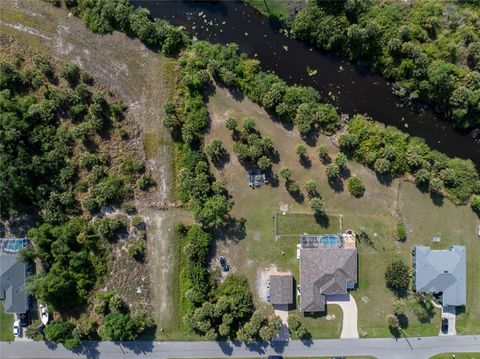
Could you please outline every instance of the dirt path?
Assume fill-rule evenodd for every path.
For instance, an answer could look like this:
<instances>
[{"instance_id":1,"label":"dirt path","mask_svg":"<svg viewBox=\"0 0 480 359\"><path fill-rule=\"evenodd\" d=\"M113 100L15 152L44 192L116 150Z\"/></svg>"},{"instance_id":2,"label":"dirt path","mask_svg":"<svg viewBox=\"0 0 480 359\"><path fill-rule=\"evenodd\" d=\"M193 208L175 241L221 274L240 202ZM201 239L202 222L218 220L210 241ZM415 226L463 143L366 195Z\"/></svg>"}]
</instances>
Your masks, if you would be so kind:
<instances>
[{"instance_id":1,"label":"dirt path","mask_svg":"<svg viewBox=\"0 0 480 359\"><path fill-rule=\"evenodd\" d=\"M176 246L169 239L173 225L164 225L166 218L171 219L173 214L165 210L173 206L170 194L174 176L171 165L174 152L174 147L169 134L164 129L162 123L164 103L172 94L176 77L176 62L154 53L143 46L139 40L130 38L121 33L101 35L90 33L81 20L70 15L67 10L56 8L40 0L1 0L0 5L0 44L14 42L43 53L62 62L74 62L92 75L100 86L112 91L121 101L128 105L127 120L131 125L130 144L131 149L137 152L139 158L146 158L147 170L158 184L156 190L147 194L138 194L136 202L140 215L146 218L148 243L148 261L141 274L146 275L151 284L153 310L159 327L171 321L172 309L175 293L172 292L172 278L177 277L174 267Z\"/></svg>"}]
</instances>

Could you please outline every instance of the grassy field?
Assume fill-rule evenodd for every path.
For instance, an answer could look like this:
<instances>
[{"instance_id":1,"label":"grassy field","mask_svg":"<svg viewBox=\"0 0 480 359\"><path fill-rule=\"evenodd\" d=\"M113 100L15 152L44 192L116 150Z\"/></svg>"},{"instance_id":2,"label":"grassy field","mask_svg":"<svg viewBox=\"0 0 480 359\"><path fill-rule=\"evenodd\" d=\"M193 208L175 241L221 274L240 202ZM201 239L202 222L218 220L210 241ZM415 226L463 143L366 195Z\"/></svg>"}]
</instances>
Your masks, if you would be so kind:
<instances>
[{"instance_id":1,"label":"grassy field","mask_svg":"<svg viewBox=\"0 0 480 359\"><path fill-rule=\"evenodd\" d=\"M476 352L478 353L446 353L440 354L430 357L430 359L476 359L480 358L480 352Z\"/></svg>"},{"instance_id":2,"label":"grassy field","mask_svg":"<svg viewBox=\"0 0 480 359\"><path fill-rule=\"evenodd\" d=\"M14 339L13 330L13 326L14 318L13 314L5 313L3 303L0 302L0 341L13 341Z\"/></svg>"},{"instance_id":3,"label":"grassy field","mask_svg":"<svg viewBox=\"0 0 480 359\"><path fill-rule=\"evenodd\" d=\"M229 161L220 167L211 167L217 179L224 180L235 202L232 212L233 217L246 219L246 232L235 235L223 234L218 237L215 256L224 254L231 265L232 271L246 275L253 291L261 292L262 276L273 267L279 270L290 270L298 280L298 262L296 258L296 247L299 237L286 235L275 238L275 213L279 212L279 233L284 234L300 234L305 232L338 233L340 227L333 219L327 228L321 227L311 215L284 215L280 213L309 213L308 199L298 201L290 196L283 181L255 190L250 188L245 178L245 171L232 149L233 143L230 133L223 123L230 115L240 122L247 117L255 118L260 133L271 138L279 155L279 161L273 165L273 171L277 173L281 167L286 166L292 170L292 177L302 188L306 181L311 179L316 182L329 214L342 214L343 230L350 228L358 232L362 229L368 234L370 241L358 243L359 259L359 288L352 292L359 308L359 333L361 337L391 337L385 318L392 312L395 295L385 287L384 272L390 261L400 258L410 265L412 245L419 244L431 245L435 248L447 248L451 243L466 244L468 253L468 303L465 314L459 316L457 326L458 333L469 333L480 330L480 306L476 306L473 298L480 296L479 274L480 262L474 262L475 253L479 253L480 241L474 236L478 219L468 206L457 207L447 200L441 206L435 205L430 197L417 189L415 185L395 180L385 184L380 183L375 173L352 161L347 164L348 172L361 178L366 188L365 196L357 199L349 195L344 182L331 187L326 178L325 166L319 159L314 146L307 146L307 154L310 160L310 166L301 165L295 152L296 145L303 142L295 129L290 131L271 119L263 110L247 99L237 100L225 89L217 87L215 95L210 98L208 106L211 118L211 129L206 138L206 144L215 138L221 139L229 155ZM429 323L420 323L414 313L418 305L411 294L402 300L408 319L407 335L437 335L440 328L440 314L437 309ZM403 243L394 240L394 230L399 219L404 220L408 233L408 239ZM322 321L317 321L314 336L329 337L331 332ZM337 152L328 137L320 136L317 142L328 146L333 160ZM431 243L431 236L440 236L443 240L439 243ZM270 307L258 297L260 306Z\"/></svg>"},{"instance_id":4,"label":"grassy field","mask_svg":"<svg viewBox=\"0 0 480 359\"><path fill-rule=\"evenodd\" d=\"M308 313L296 312L301 321L312 336L312 338L317 338L332 339L339 338L341 333L342 327L343 313L341 309L338 305L328 305L326 312Z\"/></svg>"},{"instance_id":5,"label":"grassy field","mask_svg":"<svg viewBox=\"0 0 480 359\"><path fill-rule=\"evenodd\" d=\"M286 21L289 17L289 9L287 0L247 0L247 2L261 12L263 15L276 18L281 21Z\"/></svg>"},{"instance_id":6,"label":"grassy field","mask_svg":"<svg viewBox=\"0 0 480 359\"><path fill-rule=\"evenodd\" d=\"M275 232L277 236L298 236L305 233L312 234L336 234L341 232L341 219L340 215L329 215L325 218L318 219L311 213L288 213L276 212L275 224L276 228Z\"/></svg>"}]
</instances>

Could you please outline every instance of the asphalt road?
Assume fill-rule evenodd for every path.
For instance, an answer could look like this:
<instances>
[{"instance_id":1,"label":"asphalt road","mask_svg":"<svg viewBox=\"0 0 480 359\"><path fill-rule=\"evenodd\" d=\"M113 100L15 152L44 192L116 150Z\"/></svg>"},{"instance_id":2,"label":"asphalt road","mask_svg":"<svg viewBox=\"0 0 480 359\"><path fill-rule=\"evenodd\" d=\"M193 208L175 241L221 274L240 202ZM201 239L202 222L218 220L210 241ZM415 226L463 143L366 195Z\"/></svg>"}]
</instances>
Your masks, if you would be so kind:
<instances>
[{"instance_id":1,"label":"asphalt road","mask_svg":"<svg viewBox=\"0 0 480 359\"><path fill-rule=\"evenodd\" d=\"M161 359L174 358L196 358L263 357L274 354L286 356L295 356L334 355L338 356L357 355L370 355L380 359L412 358L419 359L428 358L433 355L444 352L480 352L480 336L445 336L441 337L429 337L402 339L397 340L388 338L318 340L307 342L297 341L265 343L259 343L248 346L234 342L107 342L84 342L80 348L74 352L67 350L61 345L42 342L0 342L0 359L53 359L88 358L111 359L133 358L137 357Z\"/></svg>"}]
</instances>

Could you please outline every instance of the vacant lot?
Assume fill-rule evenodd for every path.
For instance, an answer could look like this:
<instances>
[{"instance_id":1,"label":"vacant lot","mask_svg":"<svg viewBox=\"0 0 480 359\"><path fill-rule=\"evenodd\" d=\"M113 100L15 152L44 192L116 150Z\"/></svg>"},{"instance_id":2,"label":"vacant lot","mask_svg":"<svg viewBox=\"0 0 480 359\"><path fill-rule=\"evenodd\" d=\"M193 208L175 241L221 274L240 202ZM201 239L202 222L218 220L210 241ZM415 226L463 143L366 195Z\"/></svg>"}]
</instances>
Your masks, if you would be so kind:
<instances>
[{"instance_id":1,"label":"vacant lot","mask_svg":"<svg viewBox=\"0 0 480 359\"><path fill-rule=\"evenodd\" d=\"M375 173L356 163L349 162L346 176L355 174L361 178L366 188L365 196L357 200L348 194L345 181L330 186L326 178L325 166L318 157L315 147L306 145L309 161L301 163L295 151L296 145L303 142L296 130L287 129L273 119L259 107L247 99L236 100L227 89L217 87L214 95L210 98L208 106L211 118L211 129L206 138L206 144L215 138L221 139L229 155L226 163L219 167L211 166L216 178L225 181L235 203L232 213L233 217L246 219L245 232L223 233L217 242L216 255L225 255L231 265L232 271L246 275L253 290L257 290L262 283L261 279L273 264L280 270L291 270L298 281L298 261L296 257L297 234L307 232L322 233L339 231L338 214L342 214L342 229L353 228L357 233L362 230L367 233L369 240L358 244L359 258L359 287L353 293L359 309L359 333L361 337L390 336L385 317L391 313L395 297L385 286L384 273L388 264L395 259L402 258L406 263L411 264L411 248L416 244L432 244L431 236L440 236L443 241L434 244L434 248L447 248L451 243L467 244L469 273L468 304L465 314L460 316L457 326L459 333L469 333L480 328L478 307L473 300L480 295L479 275L480 263L474 261L474 255L479 253L480 242L475 236L475 230L478 220L469 207L456 207L446 199L441 206L435 205L430 197L417 189L415 185L398 180L380 182ZM304 214L311 212L305 190L303 199L293 198L288 192L282 179L268 186L254 190L248 186L245 169L233 151L233 141L230 132L223 123L229 117L234 117L241 123L247 117L254 118L262 135L271 138L278 153L278 162L273 164L273 172L277 173L281 167L286 166L292 170L292 178L303 188L304 183L311 179L317 183L320 194L325 201L327 214L333 214L327 227L316 222L314 216ZM407 335L437 335L440 327L440 313L436 309L429 323L420 323L415 313L419 306L412 296L402 299L408 319ZM305 318L304 322L313 330L314 337L333 337L330 322ZM408 240L403 243L394 240L394 230L399 220L403 220L408 229ZM328 137L320 136L317 142L328 146L331 159L335 158L337 150ZM277 229L282 236L275 237L275 220L278 225ZM298 216L291 213L305 213Z\"/></svg>"},{"instance_id":2,"label":"vacant lot","mask_svg":"<svg viewBox=\"0 0 480 359\"><path fill-rule=\"evenodd\" d=\"M93 76L98 86L109 90L128 106L126 122L129 126L130 144L146 161L147 170L158 184L156 190L143 195L139 194L136 205L147 223L148 260L143 266L119 258L112 268L122 268L113 272L107 283L115 288L122 288L122 295L132 293L133 298L125 298L132 307L151 305L159 329L165 328L158 336L171 338L179 319L171 319L178 315L174 308L177 301L174 283L176 277L175 264L176 248L170 234L177 219L188 217L179 211L171 214L164 210L175 206L171 188L175 186L173 169L175 152L169 133L164 130L162 123L164 102L174 94L177 70L176 61L150 51L138 40L117 32L105 35L93 34L86 28L81 20L70 15L66 9L59 9L43 1L30 0L20 1L0 1L0 43L2 47L0 54L4 55L8 50L10 57L17 52L23 53L27 51L44 53L59 62L74 62ZM138 281L128 279L124 271L137 277ZM147 283L140 294L137 287L142 282ZM149 290L153 293L150 299ZM135 264L135 268L127 267Z\"/></svg>"},{"instance_id":3,"label":"vacant lot","mask_svg":"<svg viewBox=\"0 0 480 359\"><path fill-rule=\"evenodd\" d=\"M317 218L310 213L289 213L277 212L275 220L276 230L276 236L298 236L305 233L312 234L334 234L341 233L342 229L341 219L341 215L333 215L331 214L325 217Z\"/></svg>"}]
</instances>

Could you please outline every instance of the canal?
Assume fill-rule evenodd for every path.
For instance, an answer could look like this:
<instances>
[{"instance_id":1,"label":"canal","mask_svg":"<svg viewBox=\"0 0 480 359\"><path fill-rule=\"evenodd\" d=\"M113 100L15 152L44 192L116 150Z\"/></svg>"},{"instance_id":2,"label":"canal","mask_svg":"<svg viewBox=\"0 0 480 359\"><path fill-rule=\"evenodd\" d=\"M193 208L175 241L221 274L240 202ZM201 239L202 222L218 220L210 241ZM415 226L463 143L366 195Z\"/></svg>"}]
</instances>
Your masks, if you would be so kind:
<instances>
[{"instance_id":1,"label":"canal","mask_svg":"<svg viewBox=\"0 0 480 359\"><path fill-rule=\"evenodd\" d=\"M259 59L264 70L270 70L290 84L299 84L316 88L320 92L323 101L332 103L338 108L339 112L351 115L358 113L365 114L387 125L395 126L412 135L424 138L431 147L452 156L472 159L480 169L480 141L474 139L470 132L462 133L453 129L450 123L437 119L432 111L427 108L414 111L403 105L393 93L391 84L380 76L359 65L352 64L336 56L316 51L310 46L287 36L279 23L260 14L253 8L242 2L232 1L205 2L185 1L143 1L135 0L131 3L150 9L152 17L167 20L176 25L182 25L190 35L198 39L223 44L234 42L239 45L240 51Z\"/></svg>"}]
</instances>

